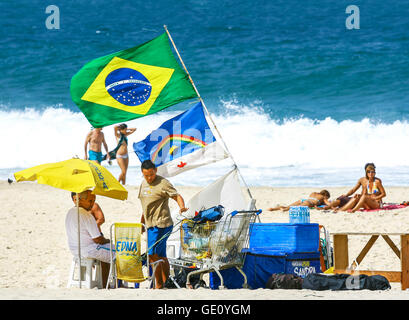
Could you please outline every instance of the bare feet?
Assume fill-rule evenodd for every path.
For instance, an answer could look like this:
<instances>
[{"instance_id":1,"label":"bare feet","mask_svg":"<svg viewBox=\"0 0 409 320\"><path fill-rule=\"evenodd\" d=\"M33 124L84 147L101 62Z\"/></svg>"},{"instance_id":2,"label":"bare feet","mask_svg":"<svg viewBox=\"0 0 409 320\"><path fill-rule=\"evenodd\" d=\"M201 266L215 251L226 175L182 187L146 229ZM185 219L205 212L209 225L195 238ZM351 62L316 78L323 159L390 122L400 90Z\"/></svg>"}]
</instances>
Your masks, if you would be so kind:
<instances>
[{"instance_id":1,"label":"bare feet","mask_svg":"<svg viewBox=\"0 0 409 320\"><path fill-rule=\"evenodd\" d=\"M279 206L277 206L274 208L269 208L265 210L267 211L273 211L282 210L283 208L284 207L277 205Z\"/></svg>"}]
</instances>

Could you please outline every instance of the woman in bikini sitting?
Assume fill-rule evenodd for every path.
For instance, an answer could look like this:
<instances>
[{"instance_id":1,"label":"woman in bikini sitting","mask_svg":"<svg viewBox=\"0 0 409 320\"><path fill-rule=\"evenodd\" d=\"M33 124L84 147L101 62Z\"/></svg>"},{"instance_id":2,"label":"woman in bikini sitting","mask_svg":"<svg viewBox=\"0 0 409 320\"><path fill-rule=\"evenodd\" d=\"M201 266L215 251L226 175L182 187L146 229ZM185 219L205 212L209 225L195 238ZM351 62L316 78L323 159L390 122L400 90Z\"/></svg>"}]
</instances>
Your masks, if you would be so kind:
<instances>
[{"instance_id":1,"label":"woman in bikini sitting","mask_svg":"<svg viewBox=\"0 0 409 320\"><path fill-rule=\"evenodd\" d=\"M344 197L348 197L352 195L362 186L362 190L361 194L357 194L349 200L350 201L338 210L342 211L347 211L354 212L361 208L368 209L378 209L382 207L382 199L387 195L380 179L375 177L376 172L375 170L376 166L372 163L367 163L365 166L365 177L360 178L357 183L347 194L343 195Z\"/></svg>"},{"instance_id":2,"label":"woman in bikini sitting","mask_svg":"<svg viewBox=\"0 0 409 320\"><path fill-rule=\"evenodd\" d=\"M267 211L274 211L278 210L287 211L289 210L291 206L307 206L311 208L325 204L328 205L331 203L327 200L330 198L330 194L327 190L323 190L319 192L314 192L309 195L309 198L305 199L301 199L287 206L278 206L274 208L268 208Z\"/></svg>"},{"instance_id":3,"label":"woman in bikini sitting","mask_svg":"<svg viewBox=\"0 0 409 320\"><path fill-rule=\"evenodd\" d=\"M125 185L126 181L126 176L129 162L128 153L128 140L127 136L128 136L136 131L136 128L127 128L127 124L123 123L122 124L114 126L114 130L117 141L117 146L114 150L116 151L116 156L117 162L121 170L121 174L119 176L118 181Z\"/></svg>"}]
</instances>

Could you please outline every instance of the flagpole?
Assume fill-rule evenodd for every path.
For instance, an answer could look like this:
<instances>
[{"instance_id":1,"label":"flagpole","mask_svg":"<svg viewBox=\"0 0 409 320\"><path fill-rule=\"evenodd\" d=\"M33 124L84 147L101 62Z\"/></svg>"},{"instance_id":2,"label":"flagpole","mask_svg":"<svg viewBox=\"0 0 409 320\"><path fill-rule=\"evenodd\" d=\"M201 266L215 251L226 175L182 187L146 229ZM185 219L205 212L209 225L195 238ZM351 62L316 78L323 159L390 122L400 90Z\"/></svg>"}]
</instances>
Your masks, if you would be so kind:
<instances>
[{"instance_id":1,"label":"flagpole","mask_svg":"<svg viewBox=\"0 0 409 320\"><path fill-rule=\"evenodd\" d=\"M173 40L168 30L166 25L164 25L164 28L175 50L182 65L188 76L191 83L199 98L199 99L203 106L216 131L218 134L229 156L232 160L234 163L235 167L247 189L247 191L251 199L253 199L252 195L249 188L242 175L233 157L228 148L219 131L208 110L197 88L194 83L192 78L185 65Z\"/></svg>"},{"instance_id":2,"label":"flagpole","mask_svg":"<svg viewBox=\"0 0 409 320\"><path fill-rule=\"evenodd\" d=\"M76 200L77 214L78 232L78 255L79 273L79 287L81 290L82 276L81 257L81 253L80 238L80 219L79 204L79 200L80 196L77 192L76 195Z\"/></svg>"}]
</instances>

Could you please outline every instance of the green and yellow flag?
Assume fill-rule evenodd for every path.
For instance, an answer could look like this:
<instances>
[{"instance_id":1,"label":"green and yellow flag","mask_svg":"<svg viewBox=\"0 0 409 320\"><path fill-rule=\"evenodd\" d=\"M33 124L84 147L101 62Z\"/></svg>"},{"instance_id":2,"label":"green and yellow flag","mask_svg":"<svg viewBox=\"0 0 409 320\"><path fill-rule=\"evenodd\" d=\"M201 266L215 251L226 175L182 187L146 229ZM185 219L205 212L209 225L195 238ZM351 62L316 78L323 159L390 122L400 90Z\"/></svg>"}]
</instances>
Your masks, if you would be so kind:
<instances>
[{"instance_id":1,"label":"green and yellow flag","mask_svg":"<svg viewBox=\"0 0 409 320\"><path fill-rule=\"evenodd\" d=\"M190 98L198 97L185 72L180 66L172 53L167 34L163 34L154 39L136 47L121 51L95 59L83 66L71 79L70 92L73 100L84 114L93 127L101 127L142 117L156 112Z\"/></svg>"}]
</instances>

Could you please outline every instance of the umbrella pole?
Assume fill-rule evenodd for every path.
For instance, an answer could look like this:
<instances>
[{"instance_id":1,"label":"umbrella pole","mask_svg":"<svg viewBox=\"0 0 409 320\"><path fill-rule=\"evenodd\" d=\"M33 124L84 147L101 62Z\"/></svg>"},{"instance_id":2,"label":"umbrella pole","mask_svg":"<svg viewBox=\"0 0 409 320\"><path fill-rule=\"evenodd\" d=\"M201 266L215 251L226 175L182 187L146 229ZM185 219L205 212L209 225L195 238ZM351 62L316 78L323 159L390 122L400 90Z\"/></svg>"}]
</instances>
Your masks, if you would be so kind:
<instances>
[{"instance_id":1,"label":"umbrella pole","mask_svg":"<svg viewBox=\"0 0 409 320\"><path fill-rule=\"evenodd\" d=\"M79 195L77 192L76 201L77 213L78 231L78 248L79 274L79 288L81 288L82 275L81 272L81 257L80 238L80 222L79 203Z\"/></svg>"}]
</instances>

